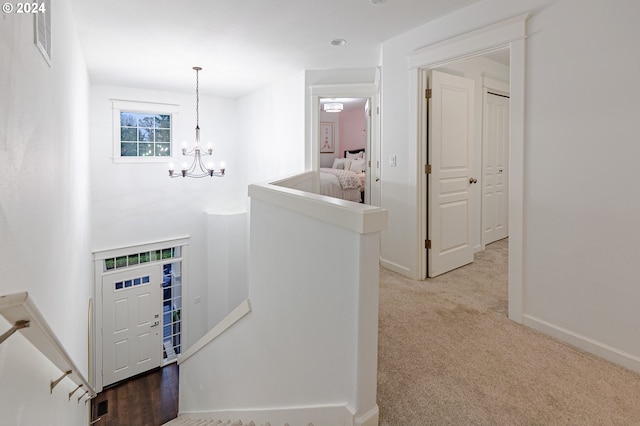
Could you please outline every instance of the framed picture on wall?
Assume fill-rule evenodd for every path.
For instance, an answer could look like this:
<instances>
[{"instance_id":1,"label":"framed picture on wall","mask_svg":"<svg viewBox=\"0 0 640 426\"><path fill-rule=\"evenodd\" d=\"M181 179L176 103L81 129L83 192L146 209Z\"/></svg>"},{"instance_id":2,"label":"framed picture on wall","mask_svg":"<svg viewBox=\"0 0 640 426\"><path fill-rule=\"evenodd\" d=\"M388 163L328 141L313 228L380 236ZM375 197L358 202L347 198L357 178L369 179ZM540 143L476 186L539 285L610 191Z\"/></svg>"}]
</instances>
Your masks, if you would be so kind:
<instances>
[{"instance_id":1,"label":"framed picture on wall","mask_svg":"<svg viewBox=\"0 0 640 426\"><path fill-rule=\"evenodd\" d=\"M334 123L328 122L320 122L320 153L335 153L334 130Z\"/></svg>"}]
</instances>

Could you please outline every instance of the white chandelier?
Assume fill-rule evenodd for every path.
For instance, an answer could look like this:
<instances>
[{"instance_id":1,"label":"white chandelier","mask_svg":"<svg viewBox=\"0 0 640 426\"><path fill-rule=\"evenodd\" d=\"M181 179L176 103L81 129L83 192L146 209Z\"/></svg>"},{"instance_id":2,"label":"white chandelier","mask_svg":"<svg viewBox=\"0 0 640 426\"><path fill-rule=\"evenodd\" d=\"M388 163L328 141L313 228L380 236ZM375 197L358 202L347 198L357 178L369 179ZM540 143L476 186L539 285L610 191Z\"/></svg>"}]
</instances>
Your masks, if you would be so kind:
<instances>
[{"instance_id":1,"label":"white chandelier","mask_svg":"<svg viewBox=\"0 0 640 426\"><path fill-rule=\"evenodd\" d=\"M200 178L210 176L223 177L225 174L225 168L223 167L216 171L212 162L210 162L205 166L201 157L212 156L213 149L210 145L204 152L200 146L199 110L199 71L203 69L200 67L192 67L196 72L196 129L195 145L191 150L187 150L186 146L182 146L182 156L194 157L190 166L185 162L182 166L180 173L174 173L174 164L169 164L169 177L183 177Z\"/></svg>"}]
</instances>

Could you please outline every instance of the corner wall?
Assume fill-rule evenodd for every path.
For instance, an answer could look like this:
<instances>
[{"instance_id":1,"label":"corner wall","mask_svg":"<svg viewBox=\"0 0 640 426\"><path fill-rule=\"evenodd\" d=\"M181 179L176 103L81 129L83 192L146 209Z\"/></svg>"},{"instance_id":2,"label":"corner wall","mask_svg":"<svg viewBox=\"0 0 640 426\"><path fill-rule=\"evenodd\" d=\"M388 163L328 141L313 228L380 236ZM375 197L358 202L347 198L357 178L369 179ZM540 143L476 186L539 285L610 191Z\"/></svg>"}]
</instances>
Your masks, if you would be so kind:
<instances>
[{"instance_id":1,"label":"corner wall","mask_svg":"<svg viewBox=\"0 0 640 426\"><path fill-rule=\"evenodd\" d=\"M88 306L92 291L88 124L89 83L84 60L76 34L70 2L66 0L52 1L52 63L50 68L34 44L34 19L33 15L4 14L0 17L0 166L3 175L0 185L0 295L28 291L41 312L84 376L88 378L87 328ZM76 386L66 379L50 395L48 383L62 375L18 333L0 345L0 420L0 424L23 425L47 424L60 426L87 424L88 414L87 405L67 396ZM0 334L11 326L0 319Z\"/></svg>"}]
</instances>

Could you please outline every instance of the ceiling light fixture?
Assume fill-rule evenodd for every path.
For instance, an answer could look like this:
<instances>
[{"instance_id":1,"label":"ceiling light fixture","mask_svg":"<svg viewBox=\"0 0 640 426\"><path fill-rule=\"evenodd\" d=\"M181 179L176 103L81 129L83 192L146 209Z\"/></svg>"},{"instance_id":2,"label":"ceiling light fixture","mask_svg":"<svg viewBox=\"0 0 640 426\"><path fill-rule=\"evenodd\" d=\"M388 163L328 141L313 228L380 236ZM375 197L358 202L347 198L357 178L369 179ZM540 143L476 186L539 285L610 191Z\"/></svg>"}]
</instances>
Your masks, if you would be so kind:
<instances>
[{"instance_id":1,"label":"ceiling light fixture","mask_svg":"<svg viewBox=\"0 0 640 426\"><path fill-rule=\"evenodd\" d=\"M225 174L224 164L217 172L214 168L213 162L209 162L205 167L202 160L202 156L212 156L213 150L211 144L203 153L200 144L199 111L199 72L203 69L200 67L192 67L196 72L196 126L195 145L191 150L187 150L185 142L182 148L182 156L194 157L192 163L189 167L185 161L182 166L181 172L177 174L174 171L174 164L169 164L169 177L183 177L200 178L210 176L223 177Z\"/></svg>"},{"instance_id":2,"label":"ceiling light fixture","mask_svg":"<svg viewBox=\"0 0 640 426\"><path fill-rule=\"evenodd\" d=\"M377 5L386 3L387 0L370 0L370 3L374 5Z\"/></svg>"},{"instance_id":3,"label":"ceiling light fixture","mask_svg":"<svg viewBox=\"0 0 640 426\"><path fill-rule=\"evenodd\" d=\"M343 103L339 103L335 102L337 103L328 103L324 104L324 108L323 106L325 112L341 112L343 109Z\"/></svg>"},{"instance_id":4,"label":"ceiling light fixture","mask_svg":"<svg viewBox=\"0 0 640 426\"><path fill-rule=\"evenodd\" d=\"M345 39L338 38L333 40L329 43L334 46L341 46L346 44L347 43Z\"/></svg>"}]
</instances>

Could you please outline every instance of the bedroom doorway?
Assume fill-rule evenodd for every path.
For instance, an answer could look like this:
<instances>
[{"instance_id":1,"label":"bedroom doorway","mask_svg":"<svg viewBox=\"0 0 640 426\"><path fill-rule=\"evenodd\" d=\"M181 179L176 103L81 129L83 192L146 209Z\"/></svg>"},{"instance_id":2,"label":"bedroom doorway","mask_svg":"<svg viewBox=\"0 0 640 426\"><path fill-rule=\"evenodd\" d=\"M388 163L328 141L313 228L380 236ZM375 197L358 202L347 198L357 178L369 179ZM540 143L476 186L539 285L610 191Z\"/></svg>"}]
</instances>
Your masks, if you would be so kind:
<instances>
[{"instance_id":1,"label":"bedroom doorway","mask_svg":"<svg viewBox=\"0 0 640 426\"><path fill-rule=\"evenodd\" d=\"M373 83L345 84L311 86L311 120L310 124L311 150L311 169L318 173L318 187L316 192L320 194L320 168L333 168L335 160L354 160L354 169L364 166L361 178L363 190L359 199L366 204L380 206L380 169L378 84ZM326 111L328 109L338 110L336 112ZM358 158L344 158L353 156Z\"/></svg>"},{"instance_id":2,"label":"bedroom doorway","mask_svg":"<svg viewBox=\"0 0 640 426\"><path fill-rule=\"evenodd\" d=\"M319 124L320 138L320 173L325 169L340 169L357 174L361 184L359 192L355 198L346 189L342 191L338 188L332 190L324 187L330 183L324 181L332 177L321 174L320 193L354 201L356 199L365 204L370 204L370 174L369 160L370 142L371 102L369 98L323 97L320 101ZM335 184L340 187L340 180Z\"/></svg>"}]
</instances>

